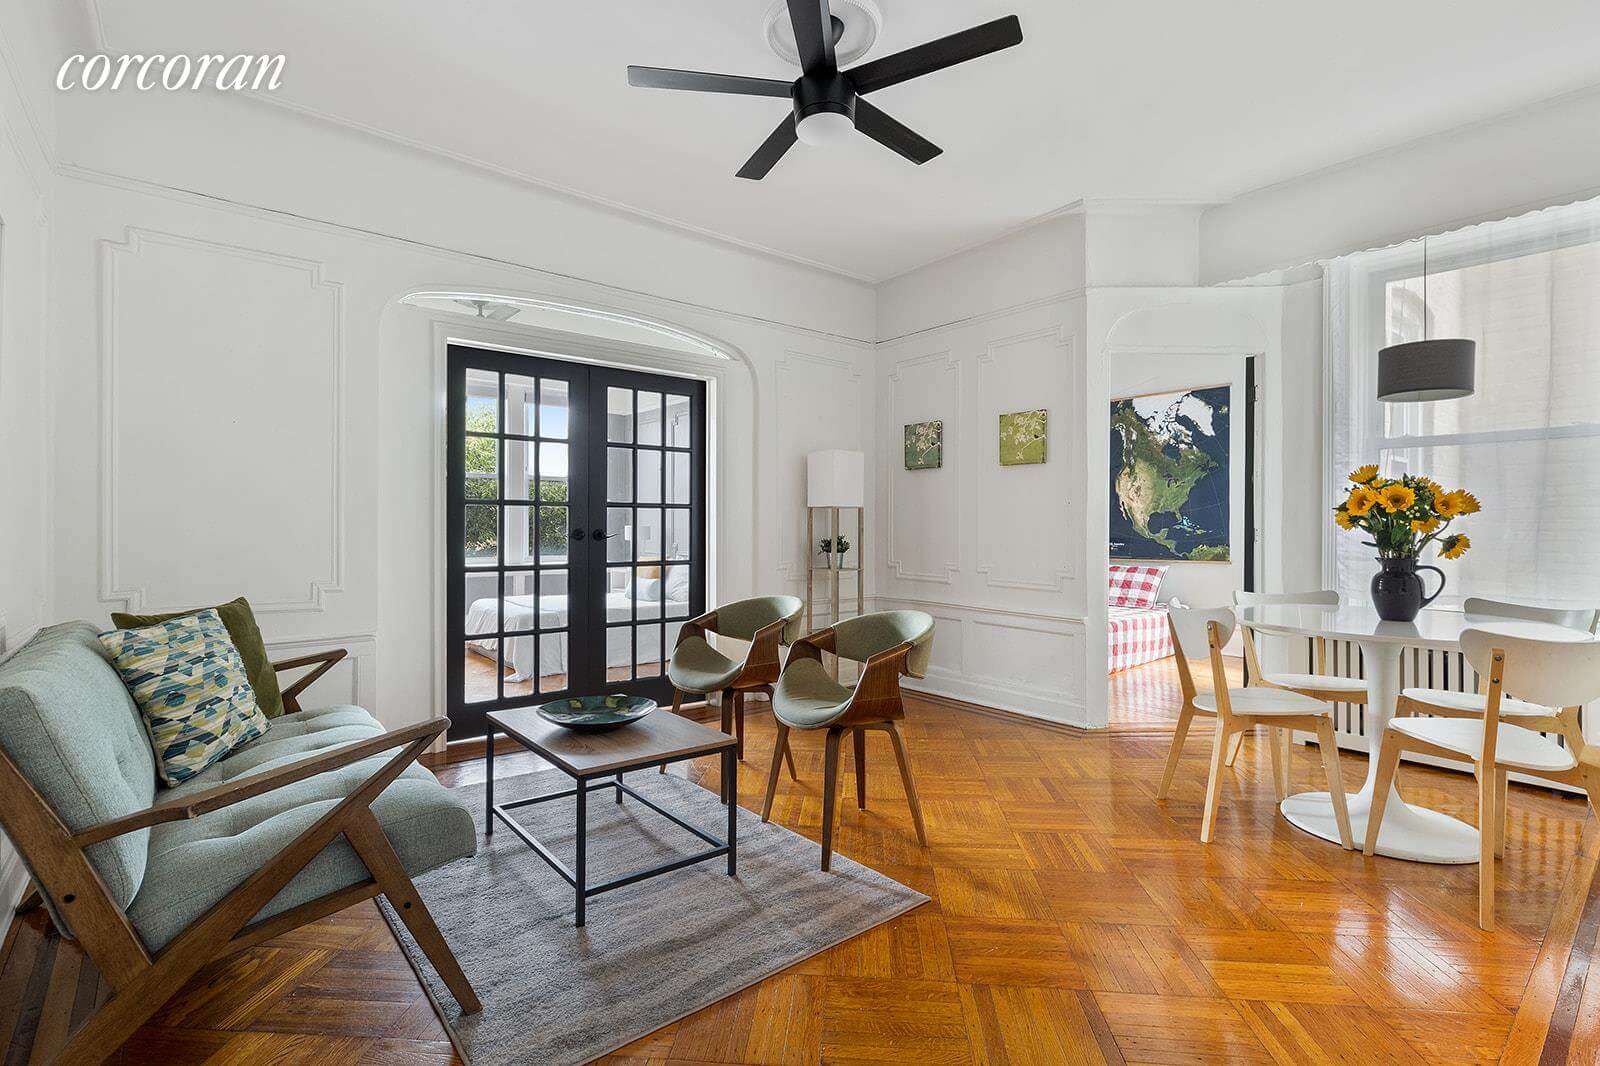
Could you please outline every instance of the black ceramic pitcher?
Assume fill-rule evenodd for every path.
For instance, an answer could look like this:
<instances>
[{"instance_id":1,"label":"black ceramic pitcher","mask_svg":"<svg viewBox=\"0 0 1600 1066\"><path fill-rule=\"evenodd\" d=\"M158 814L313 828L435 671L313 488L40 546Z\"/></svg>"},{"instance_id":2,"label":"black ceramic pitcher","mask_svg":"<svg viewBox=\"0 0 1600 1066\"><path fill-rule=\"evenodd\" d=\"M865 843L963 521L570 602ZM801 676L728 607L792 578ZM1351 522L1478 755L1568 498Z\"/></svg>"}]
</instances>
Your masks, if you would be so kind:
<instances>
[{"instance_id":1,"label":"black ceramic pitcher","mask_svg":"<svg viewBox=\"0 0 1600 1066\"><path fill-rule=\"evenodd\" d=\"M1381 570L1371 579L1370 592L1375 611L1382 620L1408 622L1414 620L1423 608L1434 600L1443 590L1446 578L1444 572L1436 566L1421 564L1413 557L1379 559ZM1424 583L1418 570L1431 570L1439 576L1440 582L1438 589L1431 595L1424 595Z\"/></svg>"}]
</instances>

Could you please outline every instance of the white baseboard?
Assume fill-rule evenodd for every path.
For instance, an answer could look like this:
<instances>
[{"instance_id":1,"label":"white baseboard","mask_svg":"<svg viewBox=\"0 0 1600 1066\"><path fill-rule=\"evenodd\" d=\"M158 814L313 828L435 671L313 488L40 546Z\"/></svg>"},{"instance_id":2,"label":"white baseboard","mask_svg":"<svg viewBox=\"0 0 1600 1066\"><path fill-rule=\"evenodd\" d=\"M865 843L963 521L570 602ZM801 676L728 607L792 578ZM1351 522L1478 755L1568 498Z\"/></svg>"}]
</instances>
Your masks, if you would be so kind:
<instances>
[{"instance_id":1,"label":"white baseboard","mask_svg":"<svg viewBox=\"0 0 1600 1066\"><path fill-rule=\"evenodd\" d=\"M0 914L8 915L12 913L21 899L29 879L28 872L18 853L10 841L0 837L0 909Z\"/></svg>"}]
</instances>

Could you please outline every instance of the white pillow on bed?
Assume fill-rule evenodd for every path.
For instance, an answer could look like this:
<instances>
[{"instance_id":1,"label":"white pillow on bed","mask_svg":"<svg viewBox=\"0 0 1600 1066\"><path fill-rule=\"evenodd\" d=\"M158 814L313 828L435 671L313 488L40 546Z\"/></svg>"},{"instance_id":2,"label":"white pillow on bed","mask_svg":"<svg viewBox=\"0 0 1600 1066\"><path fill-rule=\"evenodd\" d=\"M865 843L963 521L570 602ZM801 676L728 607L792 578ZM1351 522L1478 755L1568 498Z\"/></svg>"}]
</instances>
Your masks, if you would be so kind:
<instances>
[{"instance_id":1,"label":"white pillow on bed","mask_svg":"<svg viewBox=\"0 0 1600 1066\"><path fill-rule=\"evenodd\" d=\"M659 602L661 598L661 578L640 578L636 585L631 579L625 591L626 595L641 602Z\"/></svg>"},{"instance_id":2,"label":"white pillow on bed","mask_svg":"<svg viewBox=\"0 0 1600 1066\"><path fill-rule=\"evenodd\" d=\"M663 594L663 598L670 601L681 602L689 600L690 568L687 564L668 567Z\"/></svg>"}]
</instances>

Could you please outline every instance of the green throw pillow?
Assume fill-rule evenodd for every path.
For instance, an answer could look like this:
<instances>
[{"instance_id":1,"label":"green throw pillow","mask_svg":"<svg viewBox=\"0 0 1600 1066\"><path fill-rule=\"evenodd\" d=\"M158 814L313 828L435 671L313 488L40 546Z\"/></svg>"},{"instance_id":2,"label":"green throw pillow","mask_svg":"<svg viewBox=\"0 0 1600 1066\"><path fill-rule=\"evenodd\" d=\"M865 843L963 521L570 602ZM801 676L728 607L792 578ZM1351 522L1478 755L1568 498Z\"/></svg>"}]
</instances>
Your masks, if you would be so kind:
<instances>
[{"instance_id":1,"label":"green throw pillow","mask_svg":"<svg viewBox=\"0 0 1600 1066\"><path fill-rule=\"evenodd\" d=\"M100 637L145 720L161 777L169 785L176 785L195 776L239 747L263 735L270 724L259 710L241 658L215 608L139 628L113 630Z\"/></svg>"},{"instance_id":2,"label":"green throw pillow","mask_svg":"<svg viewBox=\"0 0 1600 1066\"><path fill-rule=\"evenodd\" d=\"M213 608L218 613L242 659L259 709L269 720L285 713L280 687L250 605L243 596ZM194 613L199 609L153 615L111 614L112 625L118 629L143 628Z\"/></svg>"}]
</instances>

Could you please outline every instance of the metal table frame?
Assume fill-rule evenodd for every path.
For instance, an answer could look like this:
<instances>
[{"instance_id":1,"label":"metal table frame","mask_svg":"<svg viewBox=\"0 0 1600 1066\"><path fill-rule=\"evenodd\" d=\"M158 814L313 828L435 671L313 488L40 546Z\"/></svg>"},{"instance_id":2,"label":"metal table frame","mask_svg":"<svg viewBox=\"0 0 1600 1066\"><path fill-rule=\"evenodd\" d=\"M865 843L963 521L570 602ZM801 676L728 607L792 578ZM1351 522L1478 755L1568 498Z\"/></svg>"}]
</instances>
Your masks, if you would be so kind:
<instances>
[{"instance_id":1,"label":"metal table frame","mask_svg":"<svg viewBox=\"0 0 1600 1066\"><path fill-rule=\"evenodd\" d=\"M586 924L586 902L589 897L726 855L728 877L736 876L738 802L723 801L728 808L726 841L695 826L646 797L624 782L622 771L573 776L573 788L498 805L494 803L494 745L496 734L491 730L486 739L485 837L492 836L497 817L575 889L576 928ZM587 793L609 789L615 791L615 803L621 805L626 794L712 846L708 849L594 885L587 883ZM575 871L507 813L516 808L575 796L576 800ZM728 786L725 795L736 797L738 762L733 739L721 753L722 779ZM701 757L699 753L643 762L626 769L646 769Z\"/></svg>"}]
</instances>

